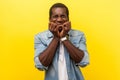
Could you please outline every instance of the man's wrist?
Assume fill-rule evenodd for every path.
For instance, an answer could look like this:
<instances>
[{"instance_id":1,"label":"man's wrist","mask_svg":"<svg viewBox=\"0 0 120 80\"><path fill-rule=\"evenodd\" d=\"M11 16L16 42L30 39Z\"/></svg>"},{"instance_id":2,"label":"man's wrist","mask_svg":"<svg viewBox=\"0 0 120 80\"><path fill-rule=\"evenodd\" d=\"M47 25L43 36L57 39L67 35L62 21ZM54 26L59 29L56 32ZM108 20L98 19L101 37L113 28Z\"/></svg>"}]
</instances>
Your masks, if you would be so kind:
<instances>
[{"instance_id":1,"label":"man's wrist","mask_svg":"<svg viewBox=\"0 0 120 80\"><path fill-rule=\"evenodd\" d=\"M69 36L67 34L66 36L61 38L60 41L62 42L66 40L68 40Z\"/></svg>"},{"instance_id":2,"label":"man's wrist","mask_svg":"<svg viewBox=\"0 0 120 80\"><path fill-rule=\"evenodd\" d=\"M59 42L60 40L60 38L58 37L54 37L53 39Z\"/></svg>"},{"instance_id":3,"label":"man's wrist","mask_svg":"<svg viewBox=\"0 0 120 80\"><path fill-rule=\"evenodd\" d=\"M67 38L66 36L64 37L63 37L59 40L62 42L68 39Z\"/></svg>"}]
</instances>

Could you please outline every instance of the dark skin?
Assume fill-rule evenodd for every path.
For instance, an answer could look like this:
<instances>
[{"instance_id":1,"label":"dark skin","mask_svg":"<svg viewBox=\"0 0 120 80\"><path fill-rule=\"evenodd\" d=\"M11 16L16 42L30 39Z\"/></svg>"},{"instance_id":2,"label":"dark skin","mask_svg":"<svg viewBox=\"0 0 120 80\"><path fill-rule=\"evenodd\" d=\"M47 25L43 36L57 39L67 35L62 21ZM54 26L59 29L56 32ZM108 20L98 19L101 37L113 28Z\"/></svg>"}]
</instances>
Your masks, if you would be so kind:
<instances>
[{"instance_id":1,"label":"dark skin","mask_svg":"<svg viewBox=\"0 0 120 80\"><path fill-rule=\"evenodd\" d=\"M52 10L52 14L50 19L49 22L50 20L49 25L49 29L52 33L54 36L51 42L47 48L47 49L42 52L39 56L39 59L43 65L47 67L48 66L51 64L53 59L56 52L56 50L59 44L61 38L66 36L71 28L71 23L69 21L68 17L66 13L66 9L64 8L56 7L58 8L53 8ZM84 55L84 52L81 50L75 47L69 40L64 40L66 41L62 41L63 44L66 48L70 55L71 59L75 61L75 63L79 63L82 59Z\"/></svg>"}]
</instances>

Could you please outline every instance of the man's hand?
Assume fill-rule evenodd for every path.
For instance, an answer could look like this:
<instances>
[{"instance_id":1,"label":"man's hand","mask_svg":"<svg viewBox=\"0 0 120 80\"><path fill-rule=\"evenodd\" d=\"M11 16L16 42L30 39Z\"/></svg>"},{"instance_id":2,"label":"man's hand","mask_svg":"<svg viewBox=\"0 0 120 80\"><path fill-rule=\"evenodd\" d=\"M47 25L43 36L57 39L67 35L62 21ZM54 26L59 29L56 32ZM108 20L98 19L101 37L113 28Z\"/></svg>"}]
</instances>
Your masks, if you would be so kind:
<instances>
[{"instance_id":1,"label":"man's hand","mask_svg":"<svg viewBox=\"0 0 120 80\"><path fill-rule=\"evenodd\" d=\"M52 22L50 22L49 25L49 30L53 33L54 37L60 38L59 37L59 31L56 23Z\"/></svg>"},{"instance_id":2,"label":"man's hand","mask_svg":"<svg viewBox=\"0 0 120 80\"><path fill-rule=\"evenodd\" d=\"M59 33L60 37L61 38L66 36L71 28L71 22L68 21L66 22L62 25L62 31Z\"/></svg>"},{"instance_id":3,"label":"man's hand","mask_svg":"<svg viewBox=\"0 0 120 80\"><path fill-rule=\"evenodd\" d=\"M66 34L67 33L68 33L71 28L71 22L68 21L63 24Z\"/></svg>"},{"instance_id":4,"label":"man's hand","mask_svg":"<svg viewBox=\"0 0 120 80\"><path fill-rule=\"evenodd\" d=\"M62 25L57 25L56 23L52 22L49 23L49 29L53 34L55 37L61 38L66 36L71 28L71 22L68 21L66 22Z\"/></svg>"}]
</instances>

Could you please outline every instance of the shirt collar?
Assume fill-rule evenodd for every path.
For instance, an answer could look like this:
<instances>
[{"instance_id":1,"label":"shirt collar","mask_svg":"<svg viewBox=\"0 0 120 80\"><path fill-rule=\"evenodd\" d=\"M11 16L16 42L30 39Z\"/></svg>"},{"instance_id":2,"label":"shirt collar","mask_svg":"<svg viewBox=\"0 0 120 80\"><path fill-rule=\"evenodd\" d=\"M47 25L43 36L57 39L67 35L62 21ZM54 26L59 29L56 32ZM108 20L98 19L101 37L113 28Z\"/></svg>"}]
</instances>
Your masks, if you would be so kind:
<instances>
[{"instance_id":1,"label":"shirt collar","mask_svg":"<svg viewBox=\"0 0 120 80\"><path fill-rule=\"evenodd\" d=\"M51 31L49 29L48 31L48 35L47 33L48 38L54 37L53 36L53 35Z\"/></svg>"}]
</instances>

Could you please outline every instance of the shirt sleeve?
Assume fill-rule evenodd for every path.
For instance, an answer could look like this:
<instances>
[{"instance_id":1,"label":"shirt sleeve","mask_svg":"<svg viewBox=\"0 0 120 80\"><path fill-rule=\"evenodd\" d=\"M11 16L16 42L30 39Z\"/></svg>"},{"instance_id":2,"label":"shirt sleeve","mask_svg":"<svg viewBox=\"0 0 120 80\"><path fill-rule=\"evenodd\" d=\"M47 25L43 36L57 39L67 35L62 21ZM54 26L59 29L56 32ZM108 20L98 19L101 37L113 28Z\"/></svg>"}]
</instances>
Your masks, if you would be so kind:
<instances>
[{"instance_id":1,"label":"shirt sleeve","mask_svg":"<svg viewBox=\"0 0 120 80\"><path fill-rule=\"evenodd\" d=\"M34 48L35 52L34 57L35 67L39 69L40 70L47 70L49 68L44 66L43 66L39 59L39 57L38 57L42 51L43 52L46 48L46 47L42 42L39 36L37 34L34 39Z\"/></svg>"},{"instance_id":2,"label":"shirt sleeve","mask_svg":"<svg viewBox=\"0 0 120 80\"><path fill-rule=\"evenodd\" d=\"M84 34L83 34L80 40L79 45L79 49L83 50L84 54L84 56L82 60L78 63L75 64L82 67L83 67L89 64L89 56L86 46L86 40Z\"/></svg>"}]
</instances>

